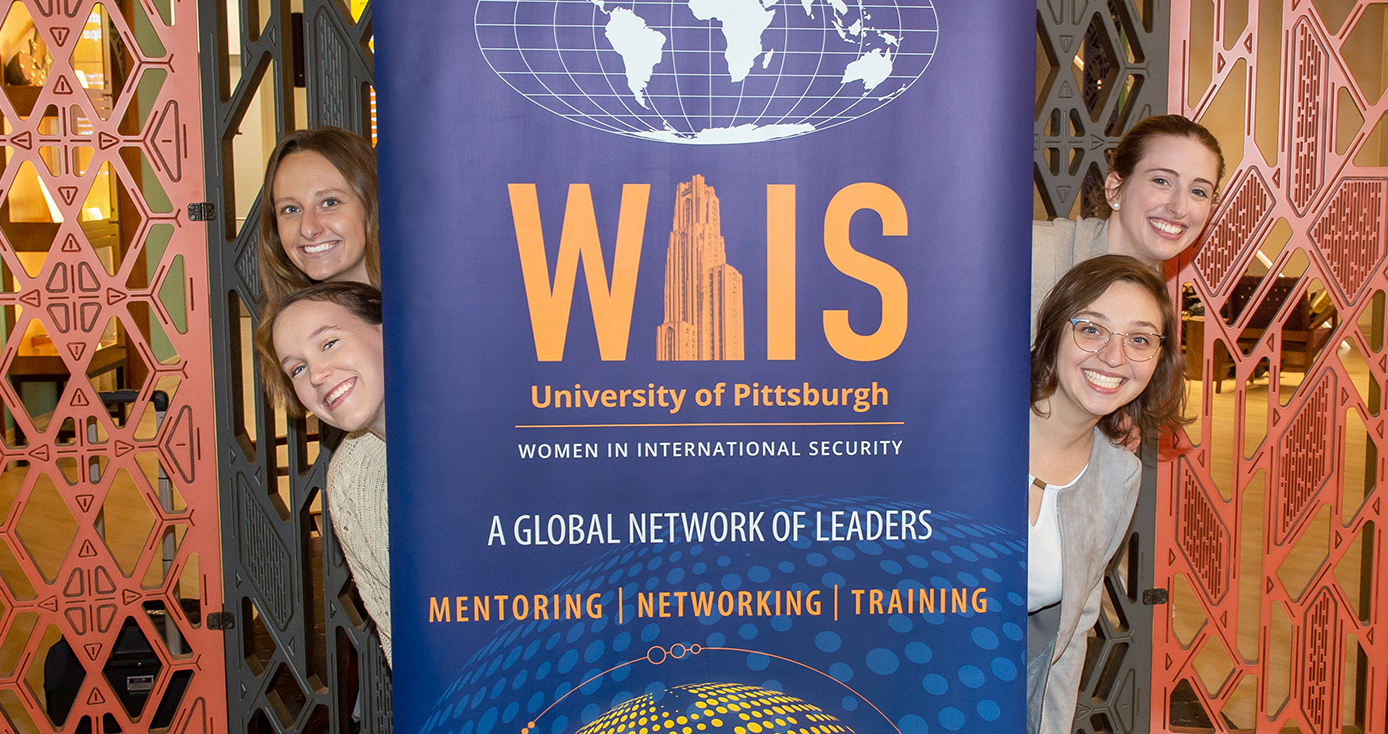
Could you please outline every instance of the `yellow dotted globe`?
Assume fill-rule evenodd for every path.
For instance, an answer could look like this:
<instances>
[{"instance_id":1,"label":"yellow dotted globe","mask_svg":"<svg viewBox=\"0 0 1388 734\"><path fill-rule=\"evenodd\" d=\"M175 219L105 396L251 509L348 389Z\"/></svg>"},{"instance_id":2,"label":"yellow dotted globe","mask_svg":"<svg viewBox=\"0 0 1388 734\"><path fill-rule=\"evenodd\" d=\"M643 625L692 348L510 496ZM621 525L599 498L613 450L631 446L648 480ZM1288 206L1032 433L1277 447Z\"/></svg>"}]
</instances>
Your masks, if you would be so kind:
<instances>
[{"instance_id":1,"label":"yellow dotted globe","mask_svg":"<svg viewBox=\"0 0 1388 734\"><path fill-rule=\"evenodd\" d=\"M654 694L644 694L621 704L579 730L578 734L691 734L698 732L737 734L841 734L854 732L838 719L815 705L785 693L756 686L715 682L683 685L665 689L658 702Z\"/></svg>"}]
</instances>

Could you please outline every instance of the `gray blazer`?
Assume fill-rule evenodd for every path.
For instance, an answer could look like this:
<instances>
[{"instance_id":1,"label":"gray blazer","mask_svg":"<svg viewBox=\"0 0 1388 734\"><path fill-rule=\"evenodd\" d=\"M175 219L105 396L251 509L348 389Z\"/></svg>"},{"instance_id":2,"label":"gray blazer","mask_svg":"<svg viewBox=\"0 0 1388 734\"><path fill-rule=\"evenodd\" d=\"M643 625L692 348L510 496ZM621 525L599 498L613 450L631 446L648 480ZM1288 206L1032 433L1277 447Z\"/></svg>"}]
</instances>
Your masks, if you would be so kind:
<instances>
[{"instance_id":1,"label":"gray blazer","mask_svg":"<svg viewBox=\"0 0 1388 734\"><path fill-rule=\"evenodd\" d=\"M1125 447L1115 446L1096 428L1089 464L1078 481L1057 493L1057 513L1060 527L1062 567L1062 602L1028 615L1028 733L1066 734L1070 733L1087 645L1087 634L1094 625L1101 610L1103 580L1108 563L1124 539L1134 510L1141 481L1141 464L1137 457Z\"/></svg>"}]
</instances>

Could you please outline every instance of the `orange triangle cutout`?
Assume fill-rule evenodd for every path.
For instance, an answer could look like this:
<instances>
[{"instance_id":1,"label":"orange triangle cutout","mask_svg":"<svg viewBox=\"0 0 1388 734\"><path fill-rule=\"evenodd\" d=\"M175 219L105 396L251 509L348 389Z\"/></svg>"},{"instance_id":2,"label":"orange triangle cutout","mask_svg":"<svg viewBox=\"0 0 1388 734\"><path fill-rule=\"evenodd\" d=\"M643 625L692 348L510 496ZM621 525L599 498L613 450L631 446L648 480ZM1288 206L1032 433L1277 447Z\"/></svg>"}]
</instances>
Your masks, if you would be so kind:
<instances>
[{"instance_id":1,"label":"orange triangle cutout","mask_svg":"<svg viewBox=\"0 0 1388 734\"><path fill-rule=\"evenodd\" d=\"M98 136L99 147L103 150L108 149L117 145L120 143L120 138L103 131Z\"/></svg>"},{"instance_id":2,"label":"orange triangle cutout","mask_svg":"<svg viewBox=\"0 0 1388 734\"><path fill-rule=\"evenodd\" d=\"M1342 386L1341 393L1341 403L1343 404L1349 402L1349 393Z\"/></svg>"},{"instance_id":3,"label":"orange triangle cutout","mask_svg":"<svg viewBox=\"0 0 1388 734\"><path fill-rule=\"evenodd\" d=\"M1226 63L1224 58L1222 54L1217 55L1217 60L1216 69L1217 73L1221 73Z\"/></svg>"},{"instance_id":4,"label":"orange triangle cutout","mask_svg":"<svg viewBox=\"0 0 1388 734\"><path fill-rule=\"evenodd\" d=\"M1174 662L1170 655L1168 653L1165 657L1165 668L1169 670Z\"/></svg>"},{"instance_id":5,"label":"orange triangle cutout","mask_svg":"<svg viewBox=\"0 0 1388 734\"><path fill-rule=\"evenodd\" d=\"M1273 409L1272 416L1273 425L1276 426L1280 421L1281 416L1280 411L1274 410Z\"/></svg>"},{"instance_id":6,"label":"orange triangle cutout","mask_svg":"<svg viewBox=\"0 0 1388 734\"><path fill-rule=\"evenodd\" d=\"M108 305L113 305L126 299L128 295L123 292L113 288L108 288L107 293L107 301Z\"/></svg>"},{"instance_id":7,"label":"orange triangle cutout","mask_svg":"<svg viewBox=\"0 0 1388 734\"><path fill-rule=\"evenodd\" d=\"M98 657L102 649L102 645L99 643L93 643L84 645L84 650L88 655L90 660L95 661Z\"/></svg>"},{"instance_id":8,"label":"orange triangle cutout","mask_svg":"<svg viewBox=\"0 0 1388 734\"><path fill-rule=\"evenodd\" d=\"M52 612L56 612L58 607L56 596L40 602L39 606L43 609Z\"/></svg>"},{"instance_id":9,"label":"orange triangle cutout","mask_svg":"<svg viewBox=\"0 0 1388 734\"><path fill-rule=\"evenodd\" d=\"M1380 505L1381 499L1375 499L1373 507L1375 514L1380 513Z\"/></svg>"},{"instance_id":10,"label":"orange triangle cutout","mask_svg":"<svg viewBox=\"0 0 1388 734\"><path fill-rule=\"evenodd\" d=\"M1198 453L1197 456L1197 462L1203 469L1206 465L1206 457L1204 453Z\"/></svg>"},{"instance_id":11,"label":"orange triangle cutout","mask_svg":"<svg viewBox=\"0 0 1388 734\"><path fill-rule=\"evenodd\" d=\"M96 553L94 546L90 541L84 541L79 551L79 558L87 558L94 557Z\"/></svg>"},{"instance_id":12,"label":"orange triangle cutout","mask_svg":"<svg viewBox=\"0 0 1388 734\"><path fill-rule=\"evenodd\" d=\"M78 568L73 570L64 588L64 595L70 597L75 597L80 596L84 593L85 587L85 575L82 569Z\"/></svg>"},{"instance_id":13,"label":"orange triangle cutout","mask_svg":"<svg viewBox=\"0 0 1388 734\"><path fill-rule=\"evenodd\" d=\"M37 289L21 296L19 300L24 304L37 308L41 305L40 293Z\"/></svg>"},{"instance_id":14,"label":"orange triangle cutout","mask_svg":"<svg viewBox=\"0 0 1388 734\"><path fill-rule=\"evenodd\" d=\"M1270 577L1266 579L1266 588L1265 593L1271 593L1274 587L1273 583Z\"/></svg>"},{"instance_id":15,"label":"orange triangle cutout","mask_svg":"<svg viewBox=\"0 0 1388 734\"><path fill-rule=\"evenodd\" d=\"M87 704L94 705L105 703L105 699L97 688L93 688L87 700Z\"/></svg>"},{"instance_id":16,"label":"orange triangle cutout","mask_svg":"<svg viewBox=\"0 0 1388 734\"><path fill-rule=\"evenodd\" d=\"M28 150L32 148L32 134L27 131L11 138L11 145Z\"/></svg>"},{"instance_id":17,"label":"orange triangle cutout","mask_svg":"<svg viewBox=\"0 0 1388 734\"><path fill-rule=\"evenodd\" d=\"M132 444L118 440L116 442L116 456L121 457L135 448Z\"/></svg>"},{"instance_id":18,"label":"orange triangle cutout","mask_svg":"<svg viewBox=\"0 0 1388 734\"><path fill-rule=\"evenodd\" d=\"M1372 644L1373 640L1374 629L1371 625L1366 633L1366 640Z\"/></svg>"},{"instance_id":19,"label":"orange triangle cutout","mask_svg":"<svg viewBox=\"0 0 1388 734\"><path fill-rule=\"evenodd\" d=\"M1337 550L1341 546L1343 542L1343 538L1341 534L1337 533L1336 532L1334 546Z\"/></svg>"},{"instance_id":20,"label":"orange triangle cutout","mask_svg":"<svg viewBox=\"0 0 1388 734\"><path fill-rule=\"evenodd\" d=\"M1228 622L1228 611L1226 609L1221 615L1220 620L1221 626L1227 626Z\"/></svg>"},{"instance_id":21,"label":"orange triangle cutout","mask_svg":"<svg viewBox=\"0 0 1388 734\"><path fill-rule=\"evenodd\" d=\"M52 31L56 45L61 46L65 45L70 30L66 28L54 28Z\"/></svg>"},{"instance_id":22,"label":"orange triangle cutout","mask_svg":"<svg viewBox=\"0 0 1388 734\"><path fill-rule=\"evenodd\" d=\"M70 404L75 407L84 407L90 404L86 397L84 392L80 390L76 390Z\"/></svg>"},{"instance_id":23,"label":"orange triangle cutout","mask_svg":"<svg viewBox=\"0 0 1388 734\"><path fill-rule=\"evenodd\" d=\"M122 596L122 602L128 605L140 600L140 594L137 592L129 590L124 590Z\"/></svg>"},{"instance_id":24,"label":"orange triangle cutout","mask_svg":"<svg viewBox=\"0 0 1388 734\"><path fill-rule=\"evenodd\" d=\"M1272 178L1275 187L1280 185L1280 176L1281 168L1274 170Z\"/></svg>"},{"instance_id":25,"label":"orange triangle cutout","mask_svg":"<svg viewBox=\"0 0 1388 734\"><path fill-rule=\"evenodd\" d=\"M78 193L77 187L71 186L60 186L58 189L59 194L66 204L71 205ZM65 243L63 251L68 251L66 243Z\"/></svg>"},{"instance_id":26,"label":"orange triangle cutout","mask_svg":"<svg viewBox=\"0 0 1388 734\"><path fill-rule=\"evenodd\" d=\"M72 93L73 89L66 77L62 77L60 76L56 85L55 86L55 91L59 94L67 95Z\"/></svg>"},{"instance_id":27,"label":"orange triangle cutout","mask_svg":"<svg viewBox=\"0 0 1388 734\"><path fill-rule=\"evenodd\" d=\"M30 452L31 456L42 461L49 461L49 449L48 445L42 445Z\"/></svg>"},{"instance_id":28,"label":"orange triangle cutout","mask_svg":"<svg viewBox=\"0 0 1388 734\"><path fill-rule=\"evenodd\" d=\"M80 508L84 512L89 511L94 499L94 495L86 494L82 495L78 495L76 498Z\"/></svg>"},{"instance_id":29,"label":"orange triangle cutout","mask_svg":"<svg viewBox=\"0 0 1388 734\"><path fill-rule=\"evenodd\" d=\"M72 355L74 360L80 360L85 351L86 343L74 343L69 345L69 351Z\"/></svg>"},{"instance_id":30,"label":"orange triangle cutout","mask_svg":"<svg viewBox=\"0 0 1388 734\"><path fill-rule=\"evenodd\" d=\"M74 235L70 234L65 239L63 244L61 247L61 251L67 253L75 253L81 251L81 247ZM67 202L71 205L71 200ZM67 189L72 187L63 187Z\"/></svg>"},{"instance_id":31,"label":"orange triangle cutout","mask_svg":"<svg viewBox=\"0 0 1388 734\"><path fill-rule=\"evenodd\" d=\"M1247 52L1252 53L1253 49L1253 43L1252 34L1248 34L1245 38L1244 46Z\"/></svg>"},{"instance_id":32,"label":"orange triangle cutout","mask_svg":"<svg viewBox=\"0 0 1388 734\"><path fill-rule=\"evenodd\" d=\"M1168 565L1174 565L1176 558L1174 551L1168 550Z\"/></svg>"}]
</instances>

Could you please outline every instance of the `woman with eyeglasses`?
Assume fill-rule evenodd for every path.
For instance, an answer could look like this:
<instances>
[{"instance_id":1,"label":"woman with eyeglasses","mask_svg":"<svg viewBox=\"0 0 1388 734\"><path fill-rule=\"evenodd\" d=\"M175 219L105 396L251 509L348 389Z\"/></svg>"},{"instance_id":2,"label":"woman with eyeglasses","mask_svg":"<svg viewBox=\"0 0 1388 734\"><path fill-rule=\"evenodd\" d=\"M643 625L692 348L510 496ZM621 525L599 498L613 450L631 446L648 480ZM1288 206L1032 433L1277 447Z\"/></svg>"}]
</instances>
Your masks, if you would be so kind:
<instances>
[{"instance_id":1,"label":"woman with eyeglasses","mask_svg":"<svg viewBox=\"0 0 1388 734\"><path fill-rule=\"evenodd\" d=\"M1028 732L1069 732L1086 650L1086 636L1099 615L1105 569L1126 534L1140 484L1140 461L1123 444L1136 433L1144 437L1182 423L1184 392L1176 319L1163 282L1149 266L1129 256L1106 255L1081 262L1061 278L1040 306L1031 356L1030 411L1029 522Z\"/></svg>"}]
</instances>

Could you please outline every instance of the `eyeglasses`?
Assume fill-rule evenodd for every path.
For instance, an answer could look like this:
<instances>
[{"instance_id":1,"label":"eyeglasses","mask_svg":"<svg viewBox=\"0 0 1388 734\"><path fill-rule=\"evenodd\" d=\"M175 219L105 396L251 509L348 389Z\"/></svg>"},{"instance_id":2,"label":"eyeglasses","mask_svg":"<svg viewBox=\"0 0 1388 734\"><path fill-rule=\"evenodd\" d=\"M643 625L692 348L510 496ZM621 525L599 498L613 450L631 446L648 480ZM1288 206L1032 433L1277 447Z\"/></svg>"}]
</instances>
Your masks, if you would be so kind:
<instances>
[{"instance_id":1,"label":"eyeglasses","mask_svg":"<svg viewBox=\"0 0 1388 734\"><path fill-rule=\"evenodd\" d=\"M1108 344L1112 336L1122 337L1121 348L1128 359L1139 362L1148 361L1157 355L1165 339L1163 335L1147 333L1122 333L1114 332L1100 324L1081 318L1070 319L1073 337L1077 346L1084 351L1097 354Z\"/></svg>"}]
</instances>

